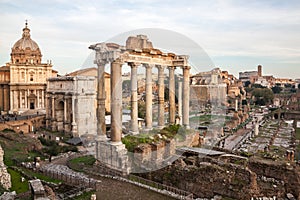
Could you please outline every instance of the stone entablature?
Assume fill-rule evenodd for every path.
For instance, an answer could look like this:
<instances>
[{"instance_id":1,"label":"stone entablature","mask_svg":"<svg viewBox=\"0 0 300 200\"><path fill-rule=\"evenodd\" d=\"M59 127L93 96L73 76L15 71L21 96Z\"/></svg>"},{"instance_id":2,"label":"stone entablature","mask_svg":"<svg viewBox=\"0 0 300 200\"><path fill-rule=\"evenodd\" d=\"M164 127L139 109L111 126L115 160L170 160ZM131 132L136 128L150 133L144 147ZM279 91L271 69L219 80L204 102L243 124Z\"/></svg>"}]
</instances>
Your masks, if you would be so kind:
<instances>
[{"instance_id":1,"label":"stone entablature","mask_svg":"<svg viewBox=\"0 0 300 200\"><path fill-rule=\"evenodd\" d=\"M81 76L71 77L65 76L63 77L49 78L47 86L47 102L48 108L46 114L46 125L54 131L59 131L72 132L74 137L86 135L96 135L96 122L95 99L96 94L95 87L95 77L79 77Z\"/></svg>"}]
</instances>

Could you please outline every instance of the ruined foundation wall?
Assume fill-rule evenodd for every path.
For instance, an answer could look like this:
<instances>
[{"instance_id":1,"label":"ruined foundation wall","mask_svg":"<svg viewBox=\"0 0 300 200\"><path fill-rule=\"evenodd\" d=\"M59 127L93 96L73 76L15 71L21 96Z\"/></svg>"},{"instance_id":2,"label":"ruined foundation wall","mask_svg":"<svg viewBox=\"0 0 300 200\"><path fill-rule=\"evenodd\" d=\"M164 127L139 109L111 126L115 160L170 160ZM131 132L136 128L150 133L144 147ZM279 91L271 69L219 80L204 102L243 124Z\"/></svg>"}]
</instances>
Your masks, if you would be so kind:
<instances>
[{"instance_id":1,"label":"ruined foundation wall","mask_svg":"<svg viewBox=\"0 0 300 200\"><path fill-rule=\"evenodd\" d=\"M3 187L4 188L7 190L11 187L11 182L10 175L7 171L6 166L4 164L3 160L4 152L1 146L0 147L0 183Z\"/></svg>"},{"instance_id":2,"label":"ruined foundation wall","mask_svg":"<svg viewBox=\"0 0 300 200\"><path fill-rule=\"evenodd\" d=\"M179 159L172 165L156 171L145 174L143 176L154 181L173 186L193 193L196 197L205 198L212 198L216 195L219 195L223 197L229 197L235 199L251 199L251 197L284 197L288 192L299 198L299 169L296 169L295 166L288 169L283 166L279 166L255 160L251 160L246 163L241 164L238 162L232 163L212 158L206 157L203 158L194 156L184 158Z\"/></svg>"}]
</instances>

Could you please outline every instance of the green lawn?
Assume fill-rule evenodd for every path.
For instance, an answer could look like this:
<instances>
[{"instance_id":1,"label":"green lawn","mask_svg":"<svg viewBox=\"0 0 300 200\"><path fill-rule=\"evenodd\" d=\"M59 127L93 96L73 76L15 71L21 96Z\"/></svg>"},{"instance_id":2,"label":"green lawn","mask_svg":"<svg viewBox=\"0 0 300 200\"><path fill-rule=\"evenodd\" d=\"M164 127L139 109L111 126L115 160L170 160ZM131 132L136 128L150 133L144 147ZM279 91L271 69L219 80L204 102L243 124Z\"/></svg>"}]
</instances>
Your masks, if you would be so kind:
<instances>
[{"instance_id":1,"label":"green lawn","mask_svg":"<svg viewBox=\"0 0 300 200\"><path fill-rule=\"evenodd\" d=\"M10 173L11 177L12 184L11 191L16 191L17 194L22 193L23 193L29 190L29 185L27 179L26 181L26 178L24 182L21 181L21 177L22 177L20 173L10 168L8 168L8 172Z\"/></svg>"},{"instance_id":2,"label":"green lawn","mask_svg":"<svg viewBox=\"0 0 300 200\"><path fill-rule=\"evenodd\" d=\"M94 156L90 155L88 156L84 156L75 158L71 160L70 159L70 163L75 164L84 163L82 164L89 165L93 165L95 163L96 159L95 160Z\"/></svg>"},{"instance_id":3,"label":"green lawn","mask_svg":"<svg viewBox=\"0 0 300 200\"><path fill-rule=\"evenodd\" d=\"M34 172L30 170L23 168L22 171L26 174L30 176L35 177L39 179L44 180L44 181L53 183L58 184L62 182L62 181L55 179L49 177L44 175L44 174L36 172Z\"/></svg>"},{"instance_id":4,"label":"green lawn","mask_svg":"<svg viewBox=\"0 0 300 200\"><path fill-rule=\"evenodd\" d=\"M297 128L296 131L296 140L300 140L300 128Z\"/></svg>"},{"instance_id":5,"label":"green lawn","mask_svg":"<svg viewBox=\"0 0 300 200\"><path fill-rule=\"evenodd\" d=\"M79 196L72 198L75 200L90 200L91 199L91 195L96 193L94 192L96 191L88 191L90 192L85 192Z\"/></svg>"},{"instance_id":6,"label":"green lawn","mask_svg":"<svg viewBox=\"0 0 300 200\"><path fill-rule=\"evenodd\" d=\"M228 121L232 118L228 116L211 115L201 115L199 116L195 116L190 118L190 122L208 122L216 120L221 120Z\"/></svg>"}]
</instances>

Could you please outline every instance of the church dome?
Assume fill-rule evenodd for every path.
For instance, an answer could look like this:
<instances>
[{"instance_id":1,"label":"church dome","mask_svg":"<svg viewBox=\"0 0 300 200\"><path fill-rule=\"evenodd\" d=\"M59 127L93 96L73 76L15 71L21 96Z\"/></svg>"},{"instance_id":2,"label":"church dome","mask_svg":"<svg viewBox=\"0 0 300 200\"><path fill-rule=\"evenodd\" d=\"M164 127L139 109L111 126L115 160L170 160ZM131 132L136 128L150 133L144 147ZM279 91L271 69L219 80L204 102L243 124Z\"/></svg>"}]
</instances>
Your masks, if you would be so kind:
<instances>
[{"instance_id":1,"label":"church dome","mask_svg":"<svg viewBox=\"0 0 300 200\"><path fill-rule=\"evenodd\" d=\"M31 50L35 50L39 49L39 48L36 42L34 41L29 37L23 37L20 39L14 44L13 49L18 49L22 50L20 49L25 50L27 48L29 48Z\"/></svg>"},{"instance_id":2,"label":"church dome","mask_svg":"<svg viewBox=\"0 0 300 200\"><path fill-rule=\"evenodd\" d=\"M22 63L22 64L26 63L33 64L39 63L41 62L41 58L42 56L38 45L35 41L31 39L30 34L30 30L27 25L28 25L26 21L25 25L25 29L24 27L23 30L22 38L17 41L13 46L12 49L11 58L12 62L18 64Z\"/></svg>"}]
</instances>

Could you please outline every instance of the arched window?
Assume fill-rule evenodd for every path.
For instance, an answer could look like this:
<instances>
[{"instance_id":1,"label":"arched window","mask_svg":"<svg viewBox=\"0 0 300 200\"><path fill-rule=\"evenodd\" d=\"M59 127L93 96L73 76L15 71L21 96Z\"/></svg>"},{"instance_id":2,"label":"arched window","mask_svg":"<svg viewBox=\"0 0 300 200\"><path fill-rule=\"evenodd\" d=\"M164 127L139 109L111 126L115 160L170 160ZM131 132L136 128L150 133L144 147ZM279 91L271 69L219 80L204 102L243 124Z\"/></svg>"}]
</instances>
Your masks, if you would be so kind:
<instances>
[{"instance_id":1,"label":"arched window","mask_svg":"<svg viewBox=\"0 0 300 200\"><path fill-rule=\"evenodd\" d=\"M30 77L30 81L33 81L33 74L31 74Z\"/></svg>"}]
</instances>

